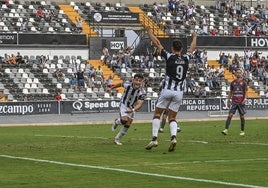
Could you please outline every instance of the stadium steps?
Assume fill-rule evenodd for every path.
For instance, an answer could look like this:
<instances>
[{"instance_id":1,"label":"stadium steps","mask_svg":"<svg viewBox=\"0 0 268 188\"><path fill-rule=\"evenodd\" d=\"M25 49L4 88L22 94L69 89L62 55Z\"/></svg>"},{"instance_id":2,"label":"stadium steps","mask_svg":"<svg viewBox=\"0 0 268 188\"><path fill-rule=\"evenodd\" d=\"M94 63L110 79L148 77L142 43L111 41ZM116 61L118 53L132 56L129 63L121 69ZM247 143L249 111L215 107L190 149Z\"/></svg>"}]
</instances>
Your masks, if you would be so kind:
<instances>
[{"instance_id":1,"label":"stadium steps","mask_svg":"<svg viewBox=\"0 0 268 188\"><path fill-rule=\"evenodd\" d=\"M77 24L77 22L76 18L81 18L83 20L82 27L82 32L86 34L87 38L88 36L93 37L98 37L98 34L91 28L89 23L84 20L77 12L78 11L75 11L71 5L59 5L60 9L64 11L64 12L73 23Z\"/></svg>"},{"instance_id":2,"label":"stadium steps","mask_svg":"<svg viewBox=\"0 0 268 188\"><path fill-rule=\"evenodd\" d=\"M224 68L225 74L224 73L224 78L226 79L228 83L231 83L234 79L235 77L232 72L231 73L228 69ZM249 87L248 88L248 98L260 98L260 96L253 88ZM208 65L210 66L214 66L215 70L216 69L221 65L217 62L219 61L213 60L208 60Z\"/></svg>"},{"instance_id":3,"label":"stadium steps","mask_svg":"<svg viewBox=\"0 0 268 188\"><path fill-rule=\"evenodd\" d=\"M97 66L101 66L105 80L107 80L110 75L114 76L113 77L113 84L122 83L123 81L120 77L113 72L107 65L103 65L102 61L100 60L88 60L88 63L91 65L96 69L99 67ZM123 87L119 87L118 89L117 87L117 92L122 93L124 89Z\"/></svg>"},{"instance_id":4,"label":"stadium steps","mask_svg":"<svg viewBox=\"0 0 268 188\"><path fill-rule=\"evenodd\" d=\"M140 7L135 7L129 6L131 7L128 7L130 11L134 13L138 13L139 15L139 19L141 23L144 27L148 26L154 29L153 30L153 31L156 36L160 38L165 38L169 37L167 35L155 22L148 16L147 15Z\"/></svg>"}]
</instances>

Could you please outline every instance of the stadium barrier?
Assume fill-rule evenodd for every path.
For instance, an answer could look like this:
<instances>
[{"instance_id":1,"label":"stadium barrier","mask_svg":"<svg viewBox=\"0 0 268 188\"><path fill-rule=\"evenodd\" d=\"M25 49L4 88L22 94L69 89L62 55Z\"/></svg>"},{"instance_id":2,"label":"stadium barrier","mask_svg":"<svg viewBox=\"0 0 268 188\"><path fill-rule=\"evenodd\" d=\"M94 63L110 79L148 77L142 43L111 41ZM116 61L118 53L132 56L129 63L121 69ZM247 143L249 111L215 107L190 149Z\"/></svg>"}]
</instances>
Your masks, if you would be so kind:
<instances>
[{"instance_id":1,"label":"stadium barrier","mask_svg":"<svg viewBox=\"0 0 268 188\"><path fill-rule=\"evenodd\" d=\"M23 115L46 114L63 114L86 113L114 112L118 112L119 102L121 102L118 99L114 100L97 100L93 101L91 100L63 101L51 101L29 102L4 102L0 103L0 116L11 115ZM223 114L228 110L227 103L227 99L225 98L205 99L207 98L192 99L183 99L180 109L182 111L205 111L209 112L213 115L211 112ZM246 103L247 109L255 110L259 110L268 109L268 98L249 98ZM156 100L149 99L151 100L145 100L145 103L140 110L142 112L151 112L155 110Z\"/></svg>"}]
</instances>

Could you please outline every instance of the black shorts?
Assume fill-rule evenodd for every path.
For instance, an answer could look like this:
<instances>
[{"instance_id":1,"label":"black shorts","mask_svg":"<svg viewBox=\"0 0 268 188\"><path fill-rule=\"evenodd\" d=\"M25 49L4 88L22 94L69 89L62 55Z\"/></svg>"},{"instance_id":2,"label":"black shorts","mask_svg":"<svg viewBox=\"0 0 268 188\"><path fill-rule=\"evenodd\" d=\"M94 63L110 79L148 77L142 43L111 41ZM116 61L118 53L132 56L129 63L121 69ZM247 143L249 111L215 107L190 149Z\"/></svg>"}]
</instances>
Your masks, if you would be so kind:
<instances>
[{"instance_id":1,"label":"black shorts","mask_svg":"<svg viewBox=\"0 0 268 188\"><path fill-rule=\"evenodd\" d=\"M246 112L245 105L240 104L232 103L230 108L229 113L235 114L236 110L238 110L239 114L242 115L246 114Z\"/></svg>"}]
</instances>

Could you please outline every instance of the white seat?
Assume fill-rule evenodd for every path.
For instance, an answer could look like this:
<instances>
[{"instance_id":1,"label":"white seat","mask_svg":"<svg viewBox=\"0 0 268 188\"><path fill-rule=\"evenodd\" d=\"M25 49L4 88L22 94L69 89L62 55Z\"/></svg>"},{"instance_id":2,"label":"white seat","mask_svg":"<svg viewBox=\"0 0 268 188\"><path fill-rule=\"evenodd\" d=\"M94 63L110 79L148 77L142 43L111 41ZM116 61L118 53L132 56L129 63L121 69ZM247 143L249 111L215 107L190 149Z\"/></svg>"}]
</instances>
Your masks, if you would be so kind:
<instances>
[{"instance_id":1,"label":"white seat","mask_svg":"<svg viewBox=\"0 0 268 188\"><path fill-rule=\"evenodd\" d=\"M259 90L259 94L261 97L265 97L266 96L264 91L262 89L260 92Z\"/></svg>"},{"instance_id":2,"label":"white seat","mask_svg":"<svg viewBox=\"0 0 268 188\"><path fill-rule=\"evenodd\" d=\"M29 89L25 88L23 88L23 92L22 90L23 94L29 94Z\"/></svg>"},{"instance_id":3,"label":"white seat","mask_svg":"<svg viewBox=\"0 0 268 188\"><path fill-rule=\"evenodd\" d=\"M122 97L122 93L117 93L116 98L120 99Z\"/></svg>"},{"instance_id":4,"label":"white seat","mask_svg":"<svg viewBox=\"0 0 268 188\"><path fill-rule=\"evenodd\" d=\"M104 98L107 98L105 99L110 98L111 98L110 94L106 92L104 94Z\"/></svg>"},{"instance_id":5,"label":"white seat","mask_svg":"<svg viewBox=\"0 0 268 188\"><path fill-rule=\"evenodd\" d=\"M30 84L32 83L32 79L31 78L27 78L26 82Z\"/></svg>"},{"instance_id":6,"label":"white seat","mask_svg":"<svg viewBox=\"0 0 268 188\"><path fill-rule=\"evenodd\" d=\"M59 89L63 88L62 87L62 84L61 83L57 83L56 87Z\"/></svg>"},{"instance_id":7,"label":"white seat","mask_svg":"<svg viewBox=\"0 0 268 188\"><path fill-rule=\"evenodd\" d=\"M46 69L43 69L43 73L48 74L48 69L44 68Z\"/></svg>"},{"instance_id":8,"label":"white seat","mask_svg":"<svg viewBox=\"0 0 268 188\"><path fill-rule=\"evenodd\" d=\"M147 87L147 93L151 93L154 92L152 88L153 87Z\"/></svg>"},{"instance_id":9,"label":"white seat","mask_svg":"<svg viewBox=\"0 0 268 188\"><path fill-rule=\"evenodd\" d=\"M31 86L31 88L37 89L38 88L36 83L32 83Z\"/></svg>"},{"instance_id":10,"label":"white seat","mask_svg":"<svg viewBox=\"0 0 268 188\"><path fill-rule=\"evenodd\" d=\"M92 88L87 88L86 92L89 93L93 93Z\"/></svg>"},{"instance_id":11,"label":"white seat","mask_svg":"<svg viewBox=\"0 0 268 188\"><path fill-rule=\"evenodd\" d=\"M48 94L49 93L47 88L43 88L42 94L43 93L44 94Z\"/></svg>"},{"instance_id":12,"label":"white seat","mask_svg":"<svg viewBox=\"0 0 268 188\"><path fill-rule=\"evenodd\" d=\"M12 71L8 68L6 68L5 71L5 73L10 74L11 72Z\"/></svg>"},{"instance_id":13,"label":"white seat","mask_svg":"<svg viewBox=\"0 0 268 188\"><path fill-rule=\"evenodd\" d=\"M157 98L158 97L158 93L157 92L153 92L152 97Z\"/></svg>"},{"instance_id":14,"label":"white seat","mask_svg":"<svg viewBox=\"0 0 268 188\"><path fill-rule=\"evenodd\" d=\"M149 73L149 77L154 78L155 78L155 73L151 72Z\"/></svg>"},{"instance_id":15,"label":"white seat","mask_svg":"<svg viewBox=\"0 0 268 188\"><path fill-rule=\"evenodd\" d=\"M62 100L66 100L67 98L65 94L64 93L60 94L62 99Z\"/></svg>"},{"instance_id":16,"label":"white seat","mask_svg":"<svg viewBox=\"0 0 268 188\"><path fill-rule=\"evenodd\" d=\"M75 6L75 2L71 1L70 4L71 6Z\"/></svg>"},{"instance_id":17,"label":"white seat","mask_svg":"<svg viewBox=\"0 0 268 188\"><path fill-rule=\"evenodd\" d=\"M226 98L227 96L227 92L226 91L222 91L221 93L221 97Z\"/></svg>"}]
</instances>

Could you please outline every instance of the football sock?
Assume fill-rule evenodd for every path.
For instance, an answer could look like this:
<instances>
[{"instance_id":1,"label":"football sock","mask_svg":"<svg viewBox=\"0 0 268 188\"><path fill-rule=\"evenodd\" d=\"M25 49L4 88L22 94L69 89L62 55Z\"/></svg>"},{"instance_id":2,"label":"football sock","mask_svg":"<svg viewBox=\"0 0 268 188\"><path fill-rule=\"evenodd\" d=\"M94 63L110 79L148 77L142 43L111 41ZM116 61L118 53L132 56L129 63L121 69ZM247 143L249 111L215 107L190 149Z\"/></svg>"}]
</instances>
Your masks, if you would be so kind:
<instances>
[{"instance_id":1,"label":"football sock","mask_svg":"<svg viewBox=\"0 0 268 188\"><path fill-rule=\"evenodd\" d=\"M177 123L176 121L171 121L170 124L170 132L171 136L175 135L176 137L177 131L177 126L178 128Z\"/></svg>"},{"instance_id":2,"label":"football sock","mask_svg":"<svg viewBox=\"0 0 268 188\"><path fill-rule=\"evenodd\" d=\"M229 129L230 123L231 123L231 119L228 115L227 121L226 119L225 129Z\"/></svg>"},{"instance_id":3,"label":"football sock","mask_svg":"<svg viewBox=\"0 0 268 188\"><path fill-rule=\"evenodd\" d=\"M241 131L244 131L245 127L245 119L243 118L241 118Z\"/></svg>"},{"instance_id":4,"label":"football sock","mask_svg":"<svg viewBox=\"0 0 268 188\"><path fill-rule=\"evenodd\" d=\"M164 128L166 123L166 119L162 119L161 124L161 128Z\"/></svg>"},{"instance_id":5,"label":"football sock","mask_svg":"<svg viewBox=\"0 0 268 188\"><path fill-rule=\"evenodd\" d=\"M117 139L121 139L121 137L125 135L127 132L129 128L130 127L127 127L123 126L116 136L115 138Z\"/></svg>"},{"instance_id":6,"label":"football sock","mask_svg":"<svg viewBox=\"0 0 268 188\"><path fill-rule=\"evenodd\" d=\"M160 119L156 118L154 120L153 118L152 125L152 133L153 137L157 137L158 135L158 131L160 127Z\"/></svg>"}]
</instances>

